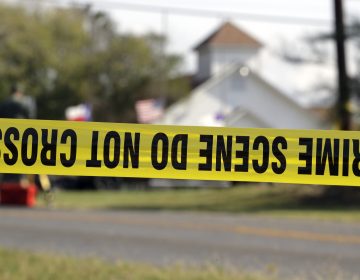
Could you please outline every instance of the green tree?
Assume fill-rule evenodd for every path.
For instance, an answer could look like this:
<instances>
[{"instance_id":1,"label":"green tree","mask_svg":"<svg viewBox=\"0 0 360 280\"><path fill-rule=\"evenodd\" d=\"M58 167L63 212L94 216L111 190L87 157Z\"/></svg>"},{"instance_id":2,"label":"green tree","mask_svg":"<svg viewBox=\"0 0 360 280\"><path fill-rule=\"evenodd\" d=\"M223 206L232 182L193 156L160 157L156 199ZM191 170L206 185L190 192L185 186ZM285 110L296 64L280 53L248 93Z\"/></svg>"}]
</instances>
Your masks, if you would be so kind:
<instances>
[{"instance_id":1,"label":"green tree","mask_svg":"<svg viewBox=\"0 0 360 280\"><path fill-rule=\"evenodd\" d=\"M130 122L135 121L134 104L138 99L152 97L163 97L172 102L188 92L188 86L185 80L177 77L177 69L181 61L180 57L172 55L163 55L160 50L165 38L151 34L147 36L136 36L129 34L118 34L112 20L103 12L94 12L88 7L65 9L39 10L32 12L21 7L0 5L0 97L4 98L9 90L11 84L20 82L24 84L27 93L37 98L39 117L49 119L63 119L65 107L82 102L88 102L93 106L95 119L99 121L117 121Z\"/></svg>"}]
</instances>

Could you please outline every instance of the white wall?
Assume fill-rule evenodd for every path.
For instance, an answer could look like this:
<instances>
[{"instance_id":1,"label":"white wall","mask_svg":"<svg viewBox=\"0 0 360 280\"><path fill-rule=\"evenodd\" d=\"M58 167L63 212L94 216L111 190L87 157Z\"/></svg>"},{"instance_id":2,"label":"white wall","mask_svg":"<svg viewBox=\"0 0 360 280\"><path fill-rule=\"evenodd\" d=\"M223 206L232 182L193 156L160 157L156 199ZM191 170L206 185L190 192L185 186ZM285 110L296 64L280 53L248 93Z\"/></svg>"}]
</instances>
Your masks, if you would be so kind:
<instances>
[{"instance_id":1,"label":"white wall","mask_svg":"<svg viewBox=\"0 0 360 280\"><path fill-rule=\"evenodd\" d=\"M247 114L243 115L239 118L235 118L226 122L226 126L231 127L253 128L270 128L269 125L262 122L255 118L251 115L250 114Z\"/></svg>"},{"instance_id":2,"label":"white wall","mask_svg":"<svg viewBox=\"0 0 360 280\"><path fill-rule=\"evenodd\" d=\"M216 75L220 73L230 65L239 64L243 64L253 56L257 53L258 49L245 47L213 46L206 46L201 48L198 52L198 71L196 76L200 80L206 79L212 76Z\"/></svg>"},{"instance_id":3,"label":"white wall","mask_svg":"<svg viewBox=\"0 0 360 280\"><path fill-rule=\"evenodd\" d=\"M211 50L211 74L216 75L220 73L230 65L239 64L239 65L244 64L253 56L257 53L257 49L245 47L213 47Z\"/></svg>"},{"instance_id":4,"label":"white wall","mask_svg":"<svg viewBox=\"0 0 360 280\"><path fill-rule=\"evenodd\" d=\"M234 73L231 78L234 82L233 93L231 94L234 98L233 104L241 107L256 115L258 119L262 120L270 126L268 127L277 128L310 129L324 129L325 125L314 115L306 109L300 106L292 100L253 74L251 74L245 78L240 77L239 73ZM246 79L246 89L240 89L243 85L242 79ZM241 126L241 122L237 122L237 126Z\"/></svg>"},{"instance_id":5,"label":"white wall","mask_svg":"<svg viewBox=\"0 0 360 280\"><path fill-rule=\"evenodd\" d=\"M167 111L162 123L167 124L190 125L207 125L212 126L217 125L215 117L219 113L228 113L237 108L244 108L248 114L240 118L235 118L236 110L231 116L234 121L229 125L240 127L263 127L282 128L305 129L322 129L326 128L323 123L306 109L301 107L278 91L252 74L246 77L240 76L238 70L220 80L212 79L203 86L193 92L189 98L175 105Z\"/></svg>"}]
</instances>

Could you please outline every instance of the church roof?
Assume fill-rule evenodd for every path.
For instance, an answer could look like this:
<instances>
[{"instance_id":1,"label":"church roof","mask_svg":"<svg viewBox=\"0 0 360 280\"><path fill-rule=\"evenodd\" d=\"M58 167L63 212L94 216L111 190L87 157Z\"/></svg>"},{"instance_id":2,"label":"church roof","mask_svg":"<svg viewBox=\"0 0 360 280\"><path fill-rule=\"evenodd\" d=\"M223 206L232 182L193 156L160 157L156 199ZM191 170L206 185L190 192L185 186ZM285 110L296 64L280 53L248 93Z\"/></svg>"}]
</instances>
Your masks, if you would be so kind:
<instances>
[{"instance_id":1,"label":"church roof","mask_svg":"<svg viewBox=\"0 0 360 280\"><path fill-rule=\"evenodd\" d=\"M198 50L203 47L208 45L234 46L244 46L258 48L263 45L257 40L231 23L229 22L225 22L217 29L201 42L193 49Z\"/></svg>"}]
</instances>

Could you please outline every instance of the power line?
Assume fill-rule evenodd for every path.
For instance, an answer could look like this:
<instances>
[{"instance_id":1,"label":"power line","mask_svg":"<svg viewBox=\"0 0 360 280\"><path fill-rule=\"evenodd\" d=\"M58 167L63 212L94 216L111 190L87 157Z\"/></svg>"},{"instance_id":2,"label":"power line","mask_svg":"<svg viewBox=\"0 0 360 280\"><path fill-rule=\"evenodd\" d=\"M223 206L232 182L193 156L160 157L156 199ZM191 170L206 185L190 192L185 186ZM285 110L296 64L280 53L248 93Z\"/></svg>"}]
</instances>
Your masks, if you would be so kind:
<instances>
[{"instance_id":1,"label":"power line","mask_svg":"<svg viewBox=\"0 0 360 280\"><path fill-rule=\"evenodd\" d=\"M76 3L72 2L63 2L51 0L44 0L40 1L32 0L26 0L30 2L44 3L59 6L64 4L68 6L81 5L93 5L98 8L118 10L132 10L163 14L161 13L182 15L200 17L225 18L239 19L249 21L251 21L281 23L301 25L305 25L328 26L332 24L332 20L313 18L299 17L295 17L276 15L261 14L226 11L216 11L204 9L198 9L178 7L164 6L123 2L105 1L96 1Z\"/></svg>"}]
</instances>

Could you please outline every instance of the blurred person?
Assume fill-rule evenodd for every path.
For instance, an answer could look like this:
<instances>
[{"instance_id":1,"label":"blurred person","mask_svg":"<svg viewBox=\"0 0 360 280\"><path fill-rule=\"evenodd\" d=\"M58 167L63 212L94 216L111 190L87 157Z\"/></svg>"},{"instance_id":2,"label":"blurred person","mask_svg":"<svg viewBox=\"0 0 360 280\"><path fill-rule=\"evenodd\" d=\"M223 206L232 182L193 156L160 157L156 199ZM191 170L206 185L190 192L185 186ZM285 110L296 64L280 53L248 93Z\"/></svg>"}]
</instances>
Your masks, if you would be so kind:
<instances>
[{"instance_id":1,"label":"blurred person","mask_svg":"<svg viewBox=\"0 0 360 280\"><path fill-rule=\"evenodd\" d=\"M18 85L15 84L11 86L10 96L2 102L0 104L0 118L11 118L28 119L30 116L30 110L35 107L30 108L31 104L28 100L29 100L23 93L23 92ZM8 182L20 182L21 185L24 186L28 184L28 180L26 177L19 174L4 174L1 179L1 181Z\"/></svg>"},{"instance_id":2,"label":"blurred person","mask_svg":"<svg viewBox=\"0 0 360 280\"><path fill-rule=\"evenodd\" d=\"M11 118L30 119L28 118L34 119L36 116L36 104L33 98L24 94L21 86L14 84L11 88L10 95L7 99L0 104L0 118Z\"/></svg>"},{"instance_id":3,"label":"blurred person","mask_svg":"<svg viewBox=\"0 0 360 280\"><path fill-rule=\"evenodd\" d=\"M7 99L0 104L0 118L32 119L36 118L36 104L33 98L24 94L21 86L14 84L11 88L10 95ZM36 180L38 186L43 190L45 195L44 197L47 203L51 201L51 184L49 179L47 175L39 175L37 181L34 175L7 174L4 174L1 179L1 181L6 182L19 182L21 187L27 187L31 184L35 184Z\"/></svg>"}]
</instances>

